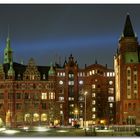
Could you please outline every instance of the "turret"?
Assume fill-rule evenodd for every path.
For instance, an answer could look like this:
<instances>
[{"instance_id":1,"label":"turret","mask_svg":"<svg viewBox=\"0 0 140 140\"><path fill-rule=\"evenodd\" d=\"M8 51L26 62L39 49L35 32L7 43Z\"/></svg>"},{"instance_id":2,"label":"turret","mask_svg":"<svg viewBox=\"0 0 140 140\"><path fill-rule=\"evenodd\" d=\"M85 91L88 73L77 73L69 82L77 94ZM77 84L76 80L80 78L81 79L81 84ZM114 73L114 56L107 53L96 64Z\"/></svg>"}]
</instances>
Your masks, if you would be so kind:
<instances>
[{"instance_id":1,"label":"turret","mask_svg":"<svg viewBox=\"0 0 140 140\"><path fill-rule=\"evenodd\" d=\"M13 68L13 64L14 63L10 62L10 67L8 71L8 79L10 79L14 80L15 76L15 72Z\"/></svg>"}]
</instances>

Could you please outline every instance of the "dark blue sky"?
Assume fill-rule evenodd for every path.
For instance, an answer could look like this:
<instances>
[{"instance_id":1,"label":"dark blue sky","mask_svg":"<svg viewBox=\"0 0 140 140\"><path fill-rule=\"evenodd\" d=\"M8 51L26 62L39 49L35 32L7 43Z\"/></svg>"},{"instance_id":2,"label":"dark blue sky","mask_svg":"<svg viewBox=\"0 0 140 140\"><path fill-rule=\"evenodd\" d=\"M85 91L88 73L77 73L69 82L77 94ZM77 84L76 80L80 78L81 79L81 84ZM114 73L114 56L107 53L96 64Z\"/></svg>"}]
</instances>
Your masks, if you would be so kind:
<instances>
[{"instance_id":1,"label":"dark blue sky","mask_svg":"<svg viewBox=\"0 0 140 140\"><path fill-rule=\"evenodd\" d=\"M42 65L49 65L51 61L54 62L55 60L59 61L59 56L61 56L61 63L63 63L65 58L69 56L71 52L77 60L80 67L83 67L85 63L89 65L95 62L95 59L97 59L99 63L104 65L107 63L109 67L113 67L113 57L115 53L118 46L118 40L123 30L124 25L127 12L129 12L132 23L134 30L140 38L140 5L128 5L124 4L120 5L113 4L115 5L98 5L94 4L90 5L29 5L2 5L1 3L0 8L0 59L3 63L3 51L5 47L6 39L8 32L8 23L10 26L10 30L11 46L14 52L14 61L19 62L22 58L26 65L30 57L34 58L37 64Z\"/></svg>"}]
</instances>

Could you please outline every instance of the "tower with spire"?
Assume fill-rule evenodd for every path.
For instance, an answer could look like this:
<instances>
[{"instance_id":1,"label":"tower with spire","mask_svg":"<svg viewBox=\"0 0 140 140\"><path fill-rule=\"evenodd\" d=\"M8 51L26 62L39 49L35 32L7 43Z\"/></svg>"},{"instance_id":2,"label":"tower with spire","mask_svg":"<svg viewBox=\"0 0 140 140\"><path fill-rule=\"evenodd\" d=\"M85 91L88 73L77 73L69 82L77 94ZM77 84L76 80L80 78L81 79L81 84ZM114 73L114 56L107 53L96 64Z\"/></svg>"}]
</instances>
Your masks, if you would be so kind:
<instances>
[{"instance_id":1,"label":"tower with spire","mask_svg":"<svg viewBox=\"0 0 140 140\"><path fill-rule=\"evenodd\" d=\"M138 87L140 87L140 83L138 79L140 78L139 75L140 75L139 71L140 67L139 58L139 49L140 47L136 36L134 32L132 24L130 19L130 15L128 14L127 14L123 31L122 35L119 41L119 47L118 47L116 55L114 57L114 62L115 78L116 88L115 86L116 92L116 123L119 124L140 124L140 116L139 118L137 107L140 107L140 104L137 102L140 102L140 91Z\"/></svg>"},{"instance_id":2,"label":"tower with spire","mask_svg":"<svg viewBox=\"0 0 140 140\"><path fill-rule=\"evenodd\" d=\"M12 62L12 58L13 60L12 55L12 49L10 43L9 29L8 27L8 36L6 42L6 46L4 50L4 64Z\"/></svg>"}]
</instances>

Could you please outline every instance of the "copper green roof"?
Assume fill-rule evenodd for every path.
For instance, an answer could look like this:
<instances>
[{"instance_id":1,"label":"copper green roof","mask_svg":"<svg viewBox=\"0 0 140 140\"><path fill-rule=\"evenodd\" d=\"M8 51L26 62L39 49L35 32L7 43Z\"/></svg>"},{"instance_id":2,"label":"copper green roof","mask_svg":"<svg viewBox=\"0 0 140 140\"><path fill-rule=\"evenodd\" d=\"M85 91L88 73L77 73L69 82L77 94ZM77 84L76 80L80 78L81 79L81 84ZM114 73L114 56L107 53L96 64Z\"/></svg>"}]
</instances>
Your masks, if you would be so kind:
<instances>
[{"instance_id":1,"label":"copper green roof","mask_svg":"<svg viewBox=\"0 0 140 140\"><path fill-rule=\"evenodd\" d=\"M48 73L51 77L52 76L55 75L55 71L53 67L52 62L50 68L50 69Z\"/></svg>"},{"instance_id":2,"label":"copper green roof","mask_svg":"<svg viewBox=\"0 0 140 140\"><path fill-rule=\"evenodd\" d=\"M11 61L10 65L10 69L8 71L8 75L15 75L15 72L13 68L13 63Z\"/></svg>"}]
</instances>

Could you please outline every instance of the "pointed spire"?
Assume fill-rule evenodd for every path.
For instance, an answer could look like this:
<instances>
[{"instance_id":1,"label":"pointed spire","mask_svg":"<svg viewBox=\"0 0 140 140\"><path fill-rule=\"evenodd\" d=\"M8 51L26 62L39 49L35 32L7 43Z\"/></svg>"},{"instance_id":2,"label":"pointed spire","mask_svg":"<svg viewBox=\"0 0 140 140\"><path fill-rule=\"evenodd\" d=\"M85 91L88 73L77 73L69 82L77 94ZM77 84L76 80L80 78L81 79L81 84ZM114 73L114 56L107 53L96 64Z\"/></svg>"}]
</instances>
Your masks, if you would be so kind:
<instances>
[{"instance_id":1,"label":"pointed spire","mask_svg":"<svg viewBox=\"0 0 140 140\"><path fill-rule=\"evenodd\" d=\"M124 37L135 37L135 36L131 22L129 14L127 13L125 24L123 32Z\"/></svg>"}]
</instances>

